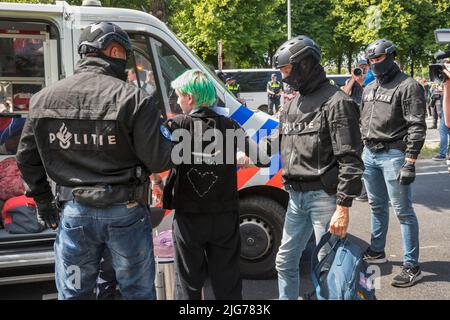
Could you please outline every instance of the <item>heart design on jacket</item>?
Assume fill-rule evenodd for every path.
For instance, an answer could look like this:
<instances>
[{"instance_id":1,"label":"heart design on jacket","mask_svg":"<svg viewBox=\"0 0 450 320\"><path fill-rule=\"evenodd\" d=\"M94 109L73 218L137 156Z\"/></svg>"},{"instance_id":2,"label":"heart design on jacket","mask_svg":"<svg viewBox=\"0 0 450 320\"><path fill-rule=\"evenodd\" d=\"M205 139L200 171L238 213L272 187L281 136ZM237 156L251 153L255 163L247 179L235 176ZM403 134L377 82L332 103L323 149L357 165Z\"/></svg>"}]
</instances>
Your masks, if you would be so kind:
<instances>
[{"instance_id":1,"label":"heart design on jacket","mask_svg":"<svg viewBox=\"0 0 450 320\"><path fill-rule=\"evenodd\" d=\"M201 197L204 197L210 190L217 181L219 177L215 175L214 172L208 172L200 173L197 169L191 168L187 174L188 179L196 193Z\"/></svg>"}]
</instances>

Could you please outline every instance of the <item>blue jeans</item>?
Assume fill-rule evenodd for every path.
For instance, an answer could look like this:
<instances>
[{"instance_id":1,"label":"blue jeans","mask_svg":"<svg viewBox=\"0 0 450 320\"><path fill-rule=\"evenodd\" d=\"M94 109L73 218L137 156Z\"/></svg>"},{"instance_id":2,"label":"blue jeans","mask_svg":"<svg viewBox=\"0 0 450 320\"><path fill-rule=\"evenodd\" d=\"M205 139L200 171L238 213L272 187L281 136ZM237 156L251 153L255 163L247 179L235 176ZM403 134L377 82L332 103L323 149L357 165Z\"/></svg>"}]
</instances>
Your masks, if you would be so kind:
<instances>
[{"instance_id":1,"label":"blue jeans","mask_svg":"<svg viewBox=\"0 0 450 320\"><path fill-rule=\"evenodd\" d=\"M135 203L134 207L118 204L108 208L97 208L85 206L73 201L64 203L60 225L58 229L54 247L55 251L55 276L59 299L92 299L102 255L106 247L111 253L112 265L115 272L123 299L156 299L154 284L155 272L155 266L153 253L152 230L148 215L148 208Z\"/></svg>"},{"instance_id":2,"label":"blue jeans","mask_svg":"<svg viewBox=\"0 0 450 320\"><path fill-rule=\"evenodd\" d=\"M368 196L368 200L371 210L372 223L371 242L370 249L376 252L381 252L385 249L389 220L389 198L401 226L404 254L404 265L409 265L414 267L419 265L419 227L417 218L412 205L412 196L411 185L400 185L397 180L397 176L404 162L405 154L401 150L393 149L386 151L375 153L364 147L363 158L365 169L363 177Z\"/></svg>"},{"instance_id":3,"label":"blue jeans","mask_svg":"<svg viewBox=\"0 0 450 320\"><path fill-rule=\"evenodd\" d=\"M450 154L450 140L449 142L450 129L445 124L444 117L444 113L442 113L442 116L440 120L439 127L440 140L439 151L439 156L444 157L448 154Z\"/></svg>"},{"instance_id":4,"label":"blue jeans","mask_svg":"<svg viewBox=\"0 0 450 320\"><path fill-rule=\"evenodd\" d=\"M284 224L283 235L281 243L276 259L276 268L278 272L279 300L297 300L299 296L300 279L299 274L300 269L299 265L302 254L313 232L315 233L316 243L318 243L323 235L326 231L326 227L335 211L336 207L336 196L327 194L326 192L321 190L317 191L301 192L294 191L288 186L290 198Z\"/></svg>"}]
</instances>

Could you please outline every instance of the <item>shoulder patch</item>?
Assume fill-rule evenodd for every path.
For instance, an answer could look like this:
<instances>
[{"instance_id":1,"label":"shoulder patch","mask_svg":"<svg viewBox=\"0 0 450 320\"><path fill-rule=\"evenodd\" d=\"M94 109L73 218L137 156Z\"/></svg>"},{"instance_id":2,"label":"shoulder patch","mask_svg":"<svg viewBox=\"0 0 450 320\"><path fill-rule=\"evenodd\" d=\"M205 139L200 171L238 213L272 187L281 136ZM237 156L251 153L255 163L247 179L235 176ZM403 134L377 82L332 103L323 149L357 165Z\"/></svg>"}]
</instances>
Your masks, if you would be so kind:
<instances>
[{"instance_id":1,"label":"shoulder patch","mask_svg":"<svg viewBox=\"0 0 450 320\"><path fill-rule=\"evenodd\" d=\"M164 138L170 141L172 141L172 135L170 131L166 126L162 125L160 125L160 130L161 134L165 137Z\"/></svg>"}]
</instances>

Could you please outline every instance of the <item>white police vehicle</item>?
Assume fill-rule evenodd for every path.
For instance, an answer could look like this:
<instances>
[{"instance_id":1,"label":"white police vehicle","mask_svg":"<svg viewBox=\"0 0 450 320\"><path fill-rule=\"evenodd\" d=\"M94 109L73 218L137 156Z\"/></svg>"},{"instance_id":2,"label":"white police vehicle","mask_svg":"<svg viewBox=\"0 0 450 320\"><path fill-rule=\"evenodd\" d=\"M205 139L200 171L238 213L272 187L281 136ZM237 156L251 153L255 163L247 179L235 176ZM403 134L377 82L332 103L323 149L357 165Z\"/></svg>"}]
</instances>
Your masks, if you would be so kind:
<instances>
[{"instance_id":1,"label":"white police vehicle","mask_svg":"<svg viewBox=\"0 0 450 320\"><path fill-rule=\"evenodd\" d=\"M210 69L170 31L166 25L151 15L133 10L101 7L97 0L88 0L85 6L72 6L60 0L51 5L38 4L0 3L0 135L0 163L14 157L28 108L30 97L44 87L72 74L78 59L77 46L81 30L89 24L100 21L109 21L115 23L128 32L132 41L135 66L139 74L152 75L151 79L137 79L136 83L152 81L163 114L170 116L181 112L175 92L170 88L171 81L188 69L198 68L209 74L213 79L218 98L218 105L229 109L229 115L246 130L266 129L269 133L278 126L277 121L262 112L255 112L240 104ZM273 276L275 256L281 240L284 217L287 205L288 197L281 184L280 156L276 154L272 157L271 168L238 168L238 180L241 214L241 228L242 242L241 267L244 275L256 278ZM48 230L37 233L12 234L0 228L0 285L53 279L54 260L53 247L55 232ZM8 180L0 173L0 205L13 196ZM152 210L156 220L170 220L172 214L154 206ZM268 80L265 76L260 82L264 87ZM255 134L253 138L257 140L260 135Z\"/></svg>"}]
</instances>

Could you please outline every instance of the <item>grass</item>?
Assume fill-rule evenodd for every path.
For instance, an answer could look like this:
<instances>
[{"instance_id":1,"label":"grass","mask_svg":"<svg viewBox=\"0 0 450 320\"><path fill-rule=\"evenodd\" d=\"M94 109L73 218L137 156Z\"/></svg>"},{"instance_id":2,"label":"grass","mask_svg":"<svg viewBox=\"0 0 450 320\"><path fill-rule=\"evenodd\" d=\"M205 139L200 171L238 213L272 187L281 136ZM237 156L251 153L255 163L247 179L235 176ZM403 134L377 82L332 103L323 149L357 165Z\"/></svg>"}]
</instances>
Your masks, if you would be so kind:
<instances>
[{"instance_id":1,"label":"grass","mask_svg":"<svg viewBox=\"0 0 450 320\"><path fill-rule=\"evenodd\" d=\"M425 144L421 150L420 156L424 158L428 158L433 156L437 154L439 150L439 146L434 147L430 147L426 145Z\"/></svg>"}]
</instances>

